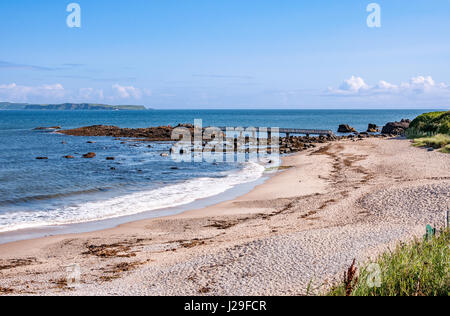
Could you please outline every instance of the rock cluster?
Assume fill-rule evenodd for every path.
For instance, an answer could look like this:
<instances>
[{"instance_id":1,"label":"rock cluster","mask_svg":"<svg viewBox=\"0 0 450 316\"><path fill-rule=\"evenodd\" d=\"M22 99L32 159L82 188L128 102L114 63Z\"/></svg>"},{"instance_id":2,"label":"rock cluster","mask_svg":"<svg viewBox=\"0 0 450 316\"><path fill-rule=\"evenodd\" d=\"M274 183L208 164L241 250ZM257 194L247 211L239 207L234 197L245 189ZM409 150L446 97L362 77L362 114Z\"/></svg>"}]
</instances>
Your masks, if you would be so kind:
<instances>
[{"instance_id":1,"label":"rock cluster","mask_svg":"<svg viewBox=\"0 0 450 316\"><path fill-rule=\"evenodd\" d=\"M368 127L367 132L370 133L376 133L380 132L380 130L376 124L369 124Z\"/></svg>"},{"instance_id":2,"label":"rock cluster","mask_svg":"<svg viewBox=\"0 0 450 316\"><path fill-rule=\"evenodd\" d=\"M91 137L100 136L106 136L120 138L138 138L143 139L147 141L170 141L173 131L176 127L169 126L165 126L133 129L131 128L122 128L115 126L96 125L92 126L84 127L68 130L63 130L59 132L66 135L77 136L87 136ZM178 126L179 127L186 127L192 130L191 132L193 133L193 126L191 125Z\"/></svg>"},{"instance_id":3,"label":"rock cluster","mask_svg":"<svg viewBox=\"0 0 450 316\"><path fill-rule=\"evenodd\" d=\"M385 125L382 130L382 134L399 135L404 135L406 131L406 129L408 129L411 122L409 119L403 119L399 122L390 122Z\"/></svg>"},{"instance_id":4,"label":"rock cluster","mask_svg":"<svg viewBox=\"0 0 450 316\"><path fill-rule=\"evenodd\" d=\"M310 137L304 136L306 137L298 137L292 136L288 138L280 138L280 154L284 154L293 153L305 150L316 147L316 144L320 143L324 143L336 140L339 138L335 136L328 136Z\"/></svg>"}]
</instances>

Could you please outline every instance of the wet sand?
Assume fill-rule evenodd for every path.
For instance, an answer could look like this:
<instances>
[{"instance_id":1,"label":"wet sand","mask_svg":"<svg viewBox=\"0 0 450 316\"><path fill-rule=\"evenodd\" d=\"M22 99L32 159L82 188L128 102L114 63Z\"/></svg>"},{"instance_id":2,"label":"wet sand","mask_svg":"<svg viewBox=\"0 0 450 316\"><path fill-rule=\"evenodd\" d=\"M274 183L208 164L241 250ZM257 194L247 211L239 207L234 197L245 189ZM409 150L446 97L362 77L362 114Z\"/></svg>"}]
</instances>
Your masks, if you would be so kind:
<instances>
[{"instance_id":1,"label":"wet sand","mask_svg":"<svg viewBox=\"0 0 450 316\"><path fill-rule=\"evenodd\" d=\"M412 147L408 140L371 138L359 141L343 140L305 151L284 159L284 165L290 167L241 197L206 208L186 212L174 216L128 223L112 229L88 233L56 236L0 245L0 294L90 295L305 295L309 283L314 294L322 293L342 275L355 257L360 263L396 244L424 234L426 224L441 226L445 224L445 212L450 205L450 155ZM68 288L66 282L66 267L77 263L81 269L81 283L75 288Z\"/></svg>"}]
</instances>

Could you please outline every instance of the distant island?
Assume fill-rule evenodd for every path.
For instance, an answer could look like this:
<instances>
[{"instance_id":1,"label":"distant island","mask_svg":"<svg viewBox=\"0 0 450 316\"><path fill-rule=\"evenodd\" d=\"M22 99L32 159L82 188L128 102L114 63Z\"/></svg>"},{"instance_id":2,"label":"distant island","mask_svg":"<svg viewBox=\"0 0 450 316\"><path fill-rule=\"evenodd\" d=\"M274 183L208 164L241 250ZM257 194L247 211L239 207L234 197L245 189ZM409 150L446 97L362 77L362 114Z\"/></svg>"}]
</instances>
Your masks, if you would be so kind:
<instances>
[{"instance_id":1,"label":"distant island","mask_svg":"<svg viewBox=\"0 0 450 316\"><path fill-rule=\"evenodd\" d=\"M74 103L52 104L38 104L20 103L0 102L0 110L67 110L110 110L148 110L145 106L127 105L119 105L117 106L101 104L81 103Z\"/></svg>"}]
</instances>

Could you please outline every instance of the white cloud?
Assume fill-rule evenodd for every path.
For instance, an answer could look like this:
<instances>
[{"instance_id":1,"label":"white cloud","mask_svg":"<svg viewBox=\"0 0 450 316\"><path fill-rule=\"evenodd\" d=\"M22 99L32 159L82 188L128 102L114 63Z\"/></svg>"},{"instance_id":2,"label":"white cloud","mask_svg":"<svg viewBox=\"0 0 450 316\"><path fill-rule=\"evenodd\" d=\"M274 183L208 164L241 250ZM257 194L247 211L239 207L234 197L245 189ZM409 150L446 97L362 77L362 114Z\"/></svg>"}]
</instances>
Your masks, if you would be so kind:
<instances>
[{"instance_id":1,"label":"white cloud","mask_svg":"<svg viewBox=\"0 0 450 316\"><path fill-rule=\"evenodd\" d=\"M359 77L352 76L350 79L344 81L339 88L328 88L328 95L343 96L381 96L385 95L416 96L420 95L433 96L448 96L450 93L450 86L445 83L436 83L431 76L419 76L411 78L408 82L403 82L397 85L383 80L381 80L375 85L371 86L365 83L363 79Z\"/></svg>"},{"instance_id":2,"label":"white cloud","mask_svg":"<svg viewBox=\"0 0 450 316\"><path fill-rule=\"evenodd\" d=\"M344 81L341 85L339 89L339 90L343 91L358 92L361 90L367 90L369 87L361 77L352 76L350 79Z\"/></svg>"},{"instance_id":3,"label":"white cloud","mask_svg":"<svg viewBox=\"0 0 450 316\"><path fill-rule=\"evenodd\" d=\"M99 88L88 87L80 88L66 89L61 83L51 84L46 84L34 86L28 85L21 85L14 83L4 84L0 83L0 101L36 103L53 103L74 102L78 103L85 102L93 103L100 102L119 102L124 99L135 100L139 100L144 97L151 96L153 91L146 89L141 89L130 86L122 86L117 84L106 90Z\"/></svg>"},{"instance_id":4,"label":"white cloud","mask_svg":"<svg viewBox=\"0 0 450 316\"><path fill-rule=\"evenodd\" d=\"M118 97L124 99L132 99L130 98L137 99L141 99L144 94L148 95L149 94L147 90L146 91L142 91L141 89L133 87L134 86L122 86L118 84L116 84L112 86L112 87Z\"/></svg>"},{"instance_id":5,"label":"white cloud","mask_svg":"<svg viewBox=\"0 0 450 316\"><path fill-rule=\"evenodd\" d=\"M39 97L43 98L52 99L62 98L66 95L66 91L62 85L58 84L34 86L30 86L18 85L15 82L10 84L6 84L0 85L0 98L10 101L26 101L30 98L35 97Z\"/></svg>"},{"instance_id":6,"label":"white cloud","mask_svg":"<svg viewBox=\"0 0 450 316\"><path fill-rule=\"evenodd\" d=\"M78 94L81 99L86 100L90 102L93 100L103 100L104 98L104 94L103 90L99 90L91 88L81 88Z\"/></svg>"}]
</instances>

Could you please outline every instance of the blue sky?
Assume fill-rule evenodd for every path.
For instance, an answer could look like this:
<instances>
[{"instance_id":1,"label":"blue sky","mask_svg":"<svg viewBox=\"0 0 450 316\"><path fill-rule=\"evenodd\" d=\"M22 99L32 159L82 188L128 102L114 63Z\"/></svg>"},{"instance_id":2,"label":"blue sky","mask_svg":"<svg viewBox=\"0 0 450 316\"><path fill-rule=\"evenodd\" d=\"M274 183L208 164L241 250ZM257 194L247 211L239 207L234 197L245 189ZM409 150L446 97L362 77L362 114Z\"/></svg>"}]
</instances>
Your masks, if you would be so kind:
<instances>
[{"instance_id":1,"label":"blue sky","mask_svg":"<svg viewBox=\"0 0 450 316\"><path fill-rule=\"evenodd\" d=\"M194 108L450 108L450 0L421 1L415 0L376 1L381 7L381 28L368 28L366 6L373 1L355 0L338 1L264 0L130 0L126 1L84 0L1 0L0 8L0 101L43 103L66 102L93 102L113 104L140 104L161 109ZM68 28L66 7L73 1L81 6L81 28Z\"/></svg>"}]
</instances>

